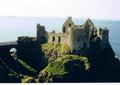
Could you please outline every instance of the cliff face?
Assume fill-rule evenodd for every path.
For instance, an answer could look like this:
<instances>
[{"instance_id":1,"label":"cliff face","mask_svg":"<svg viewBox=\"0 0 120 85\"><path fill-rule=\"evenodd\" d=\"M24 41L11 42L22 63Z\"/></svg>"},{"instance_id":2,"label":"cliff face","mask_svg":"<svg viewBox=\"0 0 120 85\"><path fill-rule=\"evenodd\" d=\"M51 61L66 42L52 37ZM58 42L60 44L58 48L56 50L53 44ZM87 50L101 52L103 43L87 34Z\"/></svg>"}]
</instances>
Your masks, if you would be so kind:
<instances>
[{"instance_id":1,"label":"cliff face","mask_svg":"<svg viewBox=\"0 0 120 85\"><path fill-rule=\"evenodd\" d=\"M116 58L115 57L114 51L112 49L110 44L106 47L108 48L102 48L100 47L100 43L99 39L94 40L96 41L90 42L90 47L88 50L87 48L83 50L81 51L83 52L78 51L71 54L74 54L72 58L69 57L72 55L67 55L67 57L71 59L70 61L68 60L64 65L64 58L66 58L65 53L64 55L60 57L55 59L55 60L51 62L53 63L49 63L47 67L42 71L40 72L39 77L39 82L120 82L120 61ZM83 61L75 62L76 61L75 58L76 55L79 55L78 58L84 57L84 55L87 60L88 58L88 62L90 67L88 70L85 70L84 64L83 63L82 65ZM59 70L63 72L60 73L57 73ZM67 74L62 74L62 75L60 74L65 72L66 73L67 71ZM49 69L54 69L54 71L53 72ZM57 59L62 61L58 62ZM50 65L53 64L54 64L54 66ZM77 65L77 68L76 66L73 65ZM67 68L63 68L66 67L67 65ZM86 63L86 62L87 61L83 62ZM51 46L52 47L55 45ZM71 53L66 53L69 54ZM51 57L50 55L49 57ZM61 64L59 63L61 62ZM74 68L76 67L76 69ZM82 68L83 66L84 68ZM54 72L54 76L53 74ZM79 57L80 56L82 57ZM64 66L61 66L62 65ZM56 69L58 70L55 70ZM65 70L62 70L63 69ZM60 76L62 77L59 77Z\"/></svg>"},{"instance_id":2,"label":"cliff face","mask_svg":"<svg viewBox=\"0 0 120 85\"><path fill-rule=\"evenodd\" d=\"M119 73L120 69L120 62L116 57L115 59L115 55L113 49L112 49L110 44L107 44L109 45L105 48L100 47L100 43L99 40L95 40L97 41L94 41L90 43L90 47L87 51L88 55L87 55L89 60L91 64L91 68L92 67L90 72L92 81L103 81L101 82L108 81L110 82L115 81L119 81L120 77L120 71Z\"/></svg>"},{"instance_id":3,"label":"cliff face","mask_svg":"<svg viewBox=\"0 0 120 85\"><path fill-rule=\"evenodd\" d=\"M115 57L114 51L112 49L110 44L105 48L101 48L100 45L100 39L98 38L90 42L90 46L89 48L85 48L82 50L71 53L69 46L63 44L57 43L48 43L40 45L36 42L38 41L31 41L24 39L26 38L21 38L18 42L17 57L19 57L15 60L8 54L10 53L2 54L0 56L0 82L120 82L120 61L116 58ZM23 41L26 42L28 43L23 43Z\"/></svg>"},{"instance_id":4,"label":"cliff face","mask_svg":"<svg viewBox=\"0 0 120 85\"><path fill-rule=\"evenodd\" d=\"M47 65L44 55L42 52L41 48L37 41L32 38L24 37L19 37L18 41L17 42L17 46L11 46L9 49L9 46L5 46L0 49L1 50L0 53L0 82L21 82L21 78L24 78L24 76L37 76L37 75L39 72L41 70ZM13 56L11 56L10 49L14 47L15 49L16 47L17 52L16 53L16 58L13 58Z\"/></svg>"},{"instance_id":5,"label":"cliff face","mask_svg":"<svg viewBox=\"0 0 120 85\"><path fill-rule=\"evenodd\" d=\"M103 45L103 41L101 40L99 36L94 37L96 38L91 38L91 40L89 42L89 48L87 48L87 46L82 49L78 51L75 51L74 54L80 55L87 56L88 59L91 65L91 71L90 69L89 75L90 79L89 80L94 82L95 81L102 82L106 81L110 82L115 81L120 81L120 63L119 59L115 58L115 54L110 44L109 43L109 41L107 41L108 43L107 42L106 46L101 46Z\"/></svg>"}]
</instances>

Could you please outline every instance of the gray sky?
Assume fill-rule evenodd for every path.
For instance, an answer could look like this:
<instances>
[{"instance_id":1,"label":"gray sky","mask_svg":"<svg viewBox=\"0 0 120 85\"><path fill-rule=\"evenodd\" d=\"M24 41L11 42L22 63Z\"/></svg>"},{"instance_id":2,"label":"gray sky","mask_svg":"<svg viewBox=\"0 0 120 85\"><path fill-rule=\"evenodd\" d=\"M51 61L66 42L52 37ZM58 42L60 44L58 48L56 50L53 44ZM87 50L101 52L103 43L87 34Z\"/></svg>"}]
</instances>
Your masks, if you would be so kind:
<instances>
[{"instance_id":1,"label":"gray sky","mask_svg":"<svg viewBox=\"0 0 120 85\"><path fill-rule=\"evenodd\" d=\"M120 20L120 0L0 0L0 16L32 16L49 17L66 17L70 16L80 18L84 18L101 19L119 20Z\"/></svg>"}]
</instances>

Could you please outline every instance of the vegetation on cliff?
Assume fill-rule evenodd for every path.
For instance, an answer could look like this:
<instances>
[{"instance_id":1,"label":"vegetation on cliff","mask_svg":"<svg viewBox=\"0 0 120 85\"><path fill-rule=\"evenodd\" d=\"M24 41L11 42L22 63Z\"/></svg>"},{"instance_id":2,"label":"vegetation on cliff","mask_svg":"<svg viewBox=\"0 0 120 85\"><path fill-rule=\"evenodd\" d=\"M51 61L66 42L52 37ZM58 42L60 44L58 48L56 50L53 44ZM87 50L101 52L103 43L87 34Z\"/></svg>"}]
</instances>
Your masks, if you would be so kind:
<instances>
[{"instance_id":1,"label":"vegetation on cliff","mask_svg":"<svg viewBox=\"0 0 120 85\"><path fill-rule=\"evenodd\" d=\"M65 44L55 43L44 43L46 44L42 44L35 47L34 46L32 47L26 46L28 47L22 46L20 46L20 53L17 54L18 58L16 60L14 59L10 56L4 57L6 56L1 57L0 55L0 82L20 82L24 83L39 82L89 82L108 81L119 81L120 77L119 75L120 69L120 61L119 61L114 57L114 53L112 49L112 48L98 50L95 48L89 50L90 54L89 56L79 56L75 54L72 54L69 47ZM44 64L45 63L47 58L47 64ZM41 70L36 70L36 68ZM41 58L45 58L45 60L43 59ZM37 62L35 61L39 61L39 63ZM37 49L35 48L38 47ZM40 48L41 50L38 49ZM32 60L31 58L32 56Z\"/></svg>"},{"instance_id":2,"label":"vegetation on cliff","mask_svg":"<svg viewBox=\"0 0 120 85\"><path fill-rule=\"evenodd\" d=\"M73 81L75 77L76 78L80 79L79 76L83 75L84 73L88 73L87 72L90 68L90 63L88 61L87 57L85 57L74 55L65 55L61 57L56 59L56 60L48 64L48 66L40 72L39 77L39 82L51 82L64 81L68 81L66 80L70 77L73 78ZM78 75L76 75L76 71L77 73ZM81 75L79 75L80 73Z\"/></svg>"},{"instance_id":3,"label":"vegetation on cliff","mask_svg":"<svg viewBox=\"0 0 120 85\"><path fill-rule=\"evenodd\" d=\"M10 66L5 63L4 60L3 61L0 57L0 73L4 73L0 75L4 77L3 78L5 77L6 78L10 81L7 82L24 82L25 84L26 81L29 82L33 81L33 77L29 76L31 75L26 75L26 73L28 73L32 75L36 75L36 70L27 64L22 60L20 59L16 60L15 67L17 63L17 67L14 68L19 69L19 71L16 70L15 72L12 67L11 69ZM22 70L24 69L27 69L25 70L24 71L23 73ZM23 68L20 67L23 66ZM6 79L5 81L7 81Z\"/></svg>"},{"instance_id":4,"label":"vegetation on cliff","mask_svg":"<svg viewBox=\"0 0 120 85\"><path fill-rule=\"evenodd\" d=\"M44 43L46 44L41 44L42 50L44 54L48 61L48 62L52 62L53 61L57 58L62 56L66 54L69 54L70 53L70 49L68 45L64 44L56 43Z\"/></svg>"}]
</instances>

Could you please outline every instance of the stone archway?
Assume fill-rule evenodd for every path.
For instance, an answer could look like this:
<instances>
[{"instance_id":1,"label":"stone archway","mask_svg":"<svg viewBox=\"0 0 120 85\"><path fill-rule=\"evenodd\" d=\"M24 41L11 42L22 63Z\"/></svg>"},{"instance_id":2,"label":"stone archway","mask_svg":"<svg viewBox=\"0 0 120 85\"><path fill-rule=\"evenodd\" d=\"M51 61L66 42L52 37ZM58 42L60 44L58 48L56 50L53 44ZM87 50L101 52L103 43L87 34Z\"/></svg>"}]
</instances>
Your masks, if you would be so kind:
<instances>
[{"instance_id":1,"label":"stone archway","mask_svg":"<svg viewBox=\"0 0 120 85\"><path fill-rule=\"evenodd\" d=\"M17 59L17 49L13 47L13 48L10 49L10 56L14 58L15 59Z\"/></svg>"}]
</instances>

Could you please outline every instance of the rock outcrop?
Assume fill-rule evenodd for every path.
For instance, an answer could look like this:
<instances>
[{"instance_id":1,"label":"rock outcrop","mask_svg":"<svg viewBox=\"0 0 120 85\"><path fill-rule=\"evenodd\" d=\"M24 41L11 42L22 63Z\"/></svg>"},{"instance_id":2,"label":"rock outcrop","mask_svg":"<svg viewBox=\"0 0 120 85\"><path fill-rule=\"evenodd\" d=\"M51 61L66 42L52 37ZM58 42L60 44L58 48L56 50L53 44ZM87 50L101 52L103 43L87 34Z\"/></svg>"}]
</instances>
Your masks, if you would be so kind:
<instances>
[{"instance_id":1,"label":"rock outcrop","mask_svg":"<svg viewBox=\"0 0 120 85\"><path fill-rule=\"evenodd\" d=\"M90 68L90 64L87 58L88 57L82 57L75 55L65 55L65 56L58 58L54 61L51 63L49 63L47 67L41 71L38 78L39 78L39 82L74 82L87 81L88 79L87 74Z\"/></svg>"},{"instance_id":2,"label":"rock outcrop","mask_svg":"<svg viewBox=\"0 0 120 85\"><path fill-rule=\"evenodd\" d=\"M68 61L64 64L64 58L66 59L66 54L65 54L61 57L56 58L53 62L50 62L46 68L41 72L40 71L39 78L39 82L119 82L120 80L120 61L116 58L115 57L114 51L112 49L110 44L106 49L100 48L100 45L99 38L97 39L90 43L90 48L88 49L86 49L86 53L81 55L81 52L79 55L79 52L74 52L74 54L72 58L71 57L71 55L67 55ZM90 65L90 67L86 72L85 68L83 64L79 64L77 63L82 63L82 61L77 62L74 57L76 56L74 55L87 56L84 58L89 59L84 61L84 63L85 63L89 61L88 68ZM63 70L63 69L67 64L69 66ZM77 65L76 70L73 65ZM61 74L62 73L66 73L66 70L68 74ZM61 73L57 73L57 72L62 71ZM62 76L61 77L57 77L60 75ZM49 54L49 57L52 57L52 55L50 56ZM58 60L61 60L59 63ZM71 60L69 61L70 58ZM84 68L80 68L83 67L84 67ZM52 69L54 70L49 70ZM52 45L51 47L53 47ZM63 57L64 55L65 57ZM78 58L80 58L79 56ZM59 53L59 50L58 51ZM54 53L53 54L54 56ZM61 66L62 65L64 66Z\"/></svg>"}]
</instances>

